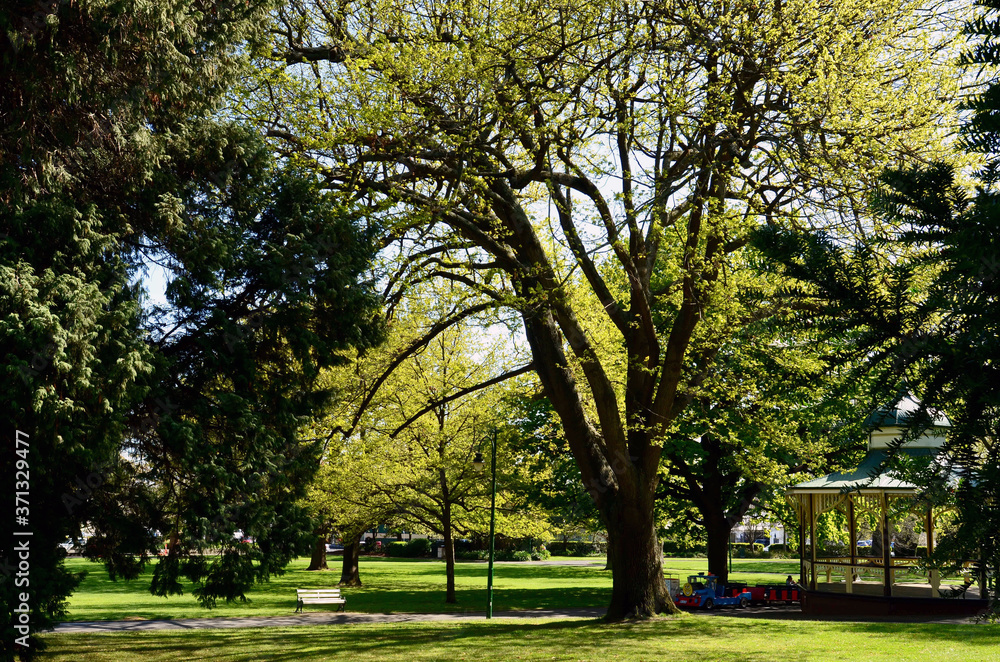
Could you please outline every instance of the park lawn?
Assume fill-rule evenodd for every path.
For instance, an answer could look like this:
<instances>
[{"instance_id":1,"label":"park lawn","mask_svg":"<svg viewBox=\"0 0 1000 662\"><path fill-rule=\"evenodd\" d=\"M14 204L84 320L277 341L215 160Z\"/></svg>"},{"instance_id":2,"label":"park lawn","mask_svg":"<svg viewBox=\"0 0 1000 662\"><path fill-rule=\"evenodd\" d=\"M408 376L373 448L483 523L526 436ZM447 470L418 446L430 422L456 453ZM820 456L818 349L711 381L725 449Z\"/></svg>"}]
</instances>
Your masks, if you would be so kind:
<instances>
[{"instance_id":1,"label":"park lawn","mask_svg":"<svg viewBox=\"0 0 1000 662\"><path fill-rule=\"evenodd\" d=\"M49 648L46 659L55 662L148 662L187 660L294 660L301 662L326 660L377 661L400 658L412 662L451 660L548 660L618 662L693 660L700 662L815 662L853 660L869 662L1000 662L1000 643L996 626L788 621L718 616L684 616L623 624L603 624L592 620L510 619L472 622L344 625L279 628L196 630L115 634L45 634L42 638Z\"/></svg>"},{"instance_id":2,"label":"park lawn","mask_svg":"<svg viewBox=\"0 0 1000 662\"><path fill-rule=\"evenodd\" d=\"M213 610L202 608L191 593L193 585L183 579L185 594L165 598L149 595L150 566L139 580L112 582L100 564L77 558L67 559L67 567L74 571L86 571L88 575L70 598L67 621L163 619L287 615L295 610L295 589L336 587L340 577L339 558L335 557L329 571L307 572L309 558L299 558L290 563L284 574L248 591L249 602L219 603ZM457 604L445 604L445 570L443 561L428 559L391 559L375 557L361 557L361 576L364 587L344 589L348 611L375 613L444 613L485 611L487 563L458 563L455 570ZM494 606L495 611L606 606L610 598L611 577L602 564L587 566L551 566L525 562L496 564ZM321 611L328 607L312 607Z\"/></svg>"},{"instance_id":3,"label":"park lawn","mask_svg":"<svg viewBox=\"0 0 1000 662\"><path fill-rule=\"evenodd\" d=\"M81 558L67 558L67 567L73 571L87 571L87 576L70 599L68 619L74 621L288 615L295 608L295 588L335 587L340 577L339 558L332 557L329 571L307 572L308 559L300 558L289 564L286 573L252 589L247 595L251 602L220 603L212 610L202 608L191 594L192 584L182 580L186 594L164 598L149 595L148 589L152 567L139 580L112 582L101 565ZM344 588L349 611L375 613L439 613L484 611L487 563L458 563L456 567L457 604L444 603L445 575L443 561L428 559L392 559L363 556L361 563L362 588ZM610 599L611 576L604 568L604 559L595 557L589 565L556 566L533 563L500 563L496 565L494 607L498 611L532 609L604 607ZM772 583L797 570L796 563L734 558L734 579L751 583ZM665 571L685 579L688 574L706 570L706 559L665 559ZM761 567L777 574L763 574Z\"/></svg>"}]
</instances>

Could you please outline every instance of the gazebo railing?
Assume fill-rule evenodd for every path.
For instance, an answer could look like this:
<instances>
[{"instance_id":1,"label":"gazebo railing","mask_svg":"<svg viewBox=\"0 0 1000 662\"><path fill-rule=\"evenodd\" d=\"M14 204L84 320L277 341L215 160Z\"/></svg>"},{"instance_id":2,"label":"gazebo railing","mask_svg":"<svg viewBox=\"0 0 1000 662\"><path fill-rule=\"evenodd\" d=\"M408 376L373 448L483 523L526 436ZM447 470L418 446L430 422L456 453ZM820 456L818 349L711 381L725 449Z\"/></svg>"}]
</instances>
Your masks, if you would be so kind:
<instances>
[{"instance_id":1,"label":"gazebo railing","mask_svg":"<svg viewBox=\"0 0 1000 662\"><path fill-rule=\"evenodd\" d=\"M814 582L818 582L821 575L825 574L826 584L833 583L835 574L842 578L846 593L853 593L853 585L866 570L875 570L884 577L885 570L882 557L827 557L814 560L806 559L804 564L809 576L803 578L807 586L811 584L809 577ZM888 571L889 575L888 580L890 584L895 584L897 571L911 572L919 568L925 558L915 557L890 557ZM940 572L934 569L927 571L927 579L934 597L939 597L940 579ZM964 563L963 579L966 584L970 583L971 568L975 565L973 561Z\"/></svg>"}]
</instances>

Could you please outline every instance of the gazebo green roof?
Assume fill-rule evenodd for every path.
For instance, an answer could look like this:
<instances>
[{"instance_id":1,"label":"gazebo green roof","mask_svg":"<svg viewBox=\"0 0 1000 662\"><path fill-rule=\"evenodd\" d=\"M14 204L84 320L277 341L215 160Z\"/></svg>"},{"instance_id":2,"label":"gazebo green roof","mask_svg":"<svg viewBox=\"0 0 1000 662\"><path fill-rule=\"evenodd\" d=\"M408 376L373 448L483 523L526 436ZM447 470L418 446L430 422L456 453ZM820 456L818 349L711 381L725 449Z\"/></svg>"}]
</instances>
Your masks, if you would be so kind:
<instances>
[{"instance_id":1,"label":"gazebo green roof","mask_svg":"<svg viewBox=\"0 0 1000 662\"><path fill-rule=\"evenodd\" d=\"M909 423L910 419L920 408L920 403L909 394L904 394L894 406L881 407L868 416L863 423L866 428L873 429L892 427L904 427ZM936 410L929 410L930 428L942 428L951 427L951 423L944 413Z\"/></svg>"},{"instance_id":2,"label":"gazebo green roof","mask_svg":"<svg viewBox=\"0 0 1000 662\"><path fill-rule=\"evenodd\" d=\"M895 478L892 471L879 472L879 467L887 459L887 452L883 450L870 450L856 469L843 472L836 472L794 485L788 489L789 494L797 491L810 492L842 492L860 490L887 490L916 491L917 485ZM914 458L919 457L931 458L937 453L935 448L908 448L904 447L895 452L904 453Z\"/></svg>"}]
</instances>

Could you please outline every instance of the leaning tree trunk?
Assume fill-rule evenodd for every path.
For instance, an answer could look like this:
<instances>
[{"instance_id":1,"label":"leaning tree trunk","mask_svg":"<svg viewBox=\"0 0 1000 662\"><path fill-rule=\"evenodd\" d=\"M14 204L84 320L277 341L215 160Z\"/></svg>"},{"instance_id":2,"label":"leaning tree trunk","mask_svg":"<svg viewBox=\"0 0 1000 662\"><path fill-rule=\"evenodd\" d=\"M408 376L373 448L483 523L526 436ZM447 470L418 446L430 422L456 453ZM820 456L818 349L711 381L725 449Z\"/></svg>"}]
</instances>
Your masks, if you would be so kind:
<instances>
[{"instance_id":1,"label":"leaning tree trunk","mask_svg":"<svg viewBox=\"0 0 1000 662\"><path fill-rule=\"evenodd\" d=\"M349 537L345 536L343 541L344 545L342 564L342 575L339 584L341 586L362 586L359 571L359 561L361 546L361 539L362 533L358 533Z\"/></svg>"},{"instance_id":2,"label":"leaning tree trunk","mask_svg":"<svg viewBox=\"0 0 1000 662\"><path fill-rule=\"evenodd\" d=\"M326 532L328 529L322 527L314 531L316 538L313 547L310 564L307 569L308 571L327 570L328 568L326 555Z\"/></svg>"}]
</instances>

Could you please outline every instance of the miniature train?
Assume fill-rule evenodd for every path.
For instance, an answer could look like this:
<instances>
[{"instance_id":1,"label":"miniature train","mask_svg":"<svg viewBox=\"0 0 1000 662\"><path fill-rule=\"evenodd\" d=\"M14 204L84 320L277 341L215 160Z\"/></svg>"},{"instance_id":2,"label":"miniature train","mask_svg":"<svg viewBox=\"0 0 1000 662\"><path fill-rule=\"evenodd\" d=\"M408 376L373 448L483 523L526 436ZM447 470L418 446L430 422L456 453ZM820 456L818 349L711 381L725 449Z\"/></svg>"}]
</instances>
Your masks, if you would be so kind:
<instances>
[{"instance_id":1,"label":"miniature train","mask_svg":"<svg viewBox=\"0 0 1000 662\"><path fill-rule=\"evenodd\" d=\"M696 608L713 609L718 607L733 606L745 608L753 604L757 605L792 604L800 601L800 590L797 585L783 584L773 584L750 586L740 582L731 582L720 584L717 576L701 574L688 576L688 582L677 590L674 600L678 607L692 609Z\"/></svg>"}]
</instances>

